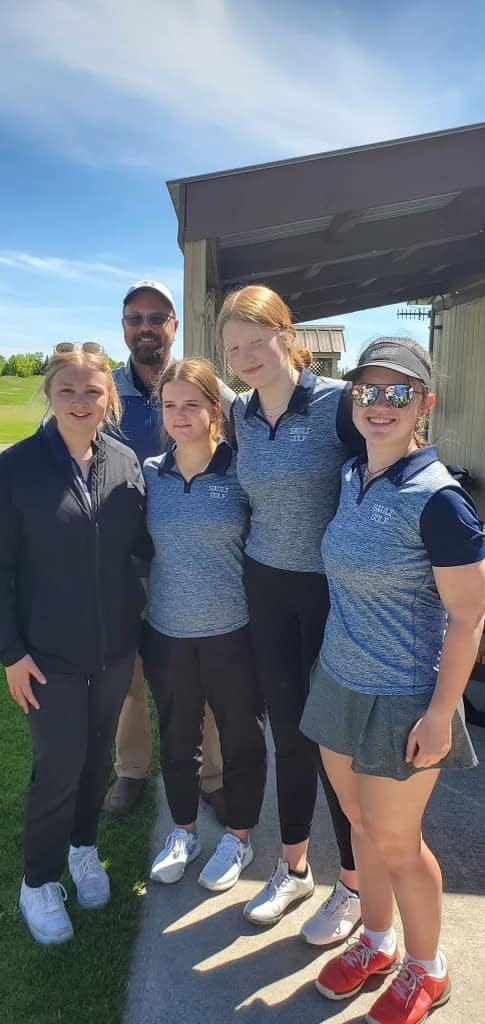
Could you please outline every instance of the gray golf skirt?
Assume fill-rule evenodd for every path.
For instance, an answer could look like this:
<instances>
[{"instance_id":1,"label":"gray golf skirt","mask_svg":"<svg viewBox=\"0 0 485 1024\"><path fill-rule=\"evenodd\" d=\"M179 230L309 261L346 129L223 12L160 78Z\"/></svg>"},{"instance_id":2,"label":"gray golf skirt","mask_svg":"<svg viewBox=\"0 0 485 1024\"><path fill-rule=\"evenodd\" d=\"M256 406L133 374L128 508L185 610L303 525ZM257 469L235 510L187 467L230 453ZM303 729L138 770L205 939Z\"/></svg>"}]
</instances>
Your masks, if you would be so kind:
<instances>
[{"instance_id":1,"label":"gray golf skirt","mask_svg":"<svg viewBox=\"0 0 485 1024\"><path fill-rule=\"evenodd\" d=\"M310 680L310 690L299 728L304 735L329 750L352 757L352 768L356 773L385 777L402 781L425 769L419 769L405 762L405 752L410 731L427 710L431 695L373 695L352 690L337 682L327 674L317 658L312 669ZM478 762L465 722L463 702L461 702L454 716L452 726L452 746L447 755L432 768L459 770L475 767Z\"/></svg>"}]
</instances>

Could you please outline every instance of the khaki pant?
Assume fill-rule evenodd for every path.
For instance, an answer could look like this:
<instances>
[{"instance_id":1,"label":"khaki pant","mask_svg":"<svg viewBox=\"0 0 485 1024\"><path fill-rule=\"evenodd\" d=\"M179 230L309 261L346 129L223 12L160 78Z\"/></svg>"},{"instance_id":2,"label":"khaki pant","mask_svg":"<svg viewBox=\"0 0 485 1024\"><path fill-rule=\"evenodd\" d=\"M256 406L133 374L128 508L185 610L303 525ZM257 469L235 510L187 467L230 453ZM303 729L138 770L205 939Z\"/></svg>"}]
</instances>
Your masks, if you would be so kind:
<instances>
[{"instance_id":1,"label":"khaki pant","mask_svg":"<svg viewBox=\"0 0 485 1024\"><path fill-rule=\"evenodd\" d=\"M150 718L147 702L142 660L137 655L130 688L124 702L118 724L116 739L116 753L115 770L118 777L142 779L148 775L152 758L152 735ZM217 727L211 710L206 705L203 740L202 786L205 791L211 793L222 787L222 759Z\"/></svg>"}]
</instances>

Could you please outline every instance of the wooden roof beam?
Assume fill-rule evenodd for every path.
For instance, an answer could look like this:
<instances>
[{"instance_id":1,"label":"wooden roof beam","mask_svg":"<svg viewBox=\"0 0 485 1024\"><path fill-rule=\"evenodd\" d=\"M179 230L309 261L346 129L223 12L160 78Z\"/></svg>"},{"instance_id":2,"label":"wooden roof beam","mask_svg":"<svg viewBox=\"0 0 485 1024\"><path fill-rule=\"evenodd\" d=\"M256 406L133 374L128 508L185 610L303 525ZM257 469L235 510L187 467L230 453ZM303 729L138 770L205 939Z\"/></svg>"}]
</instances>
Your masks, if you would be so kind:
<instances>
[{"instance_id":1,"label":"wooden roof beam","mask_svg":"<svg viewBox=\"0 0 485 1024\"><path fill-rule=\"evenodd\" d=\"M304 269L324 263L367 256L376 253L394 251L401 252L409 248L433 243L446 242L485 230L485 188L483 194L483 205L479 219L473 207L454 219L443 216L443 210L412 216L356 225L348 236L329 242L325 231L239 247L235 249L225 249L222 243L219 250L219 263L224 284L257 279L273 272L276 267L280 271Z\"/></svg>"}]
</instances>

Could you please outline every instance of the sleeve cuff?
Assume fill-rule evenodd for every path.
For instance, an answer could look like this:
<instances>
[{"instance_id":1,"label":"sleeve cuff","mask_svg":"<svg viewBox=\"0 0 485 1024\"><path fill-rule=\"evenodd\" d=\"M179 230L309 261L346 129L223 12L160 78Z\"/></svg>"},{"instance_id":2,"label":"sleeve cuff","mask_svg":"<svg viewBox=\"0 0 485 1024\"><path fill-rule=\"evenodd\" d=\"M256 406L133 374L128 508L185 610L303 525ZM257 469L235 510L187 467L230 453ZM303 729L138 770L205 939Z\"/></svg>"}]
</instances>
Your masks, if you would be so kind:
<instances>
[{"instance_id":1,"label":"sleeve cuff","mask_svg":"<svg viewBox=\"0 0 485 1024\"><path fill-rule=\"evenodd\" d=\"M0 662L5 667L9 667L26 656L27 652L21 642L19 641L11 644L0 652Z\"/></svg>"}]
</instances>

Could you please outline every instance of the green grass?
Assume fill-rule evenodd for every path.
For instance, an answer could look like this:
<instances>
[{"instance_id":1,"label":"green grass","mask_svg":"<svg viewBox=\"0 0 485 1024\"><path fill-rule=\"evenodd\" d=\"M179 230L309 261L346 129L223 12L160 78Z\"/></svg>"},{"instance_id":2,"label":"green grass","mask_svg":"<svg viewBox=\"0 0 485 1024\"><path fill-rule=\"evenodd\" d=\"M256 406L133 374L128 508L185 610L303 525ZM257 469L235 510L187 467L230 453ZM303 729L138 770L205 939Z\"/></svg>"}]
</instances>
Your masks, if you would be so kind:
<instances>
[{"instance_id":1,"label":"green grass","mask_svg":"<svg viewBox=\"0 0 485 1024\"><path fill-rule=\"evenodd\" d=\"M6 444L13 443L24 438L35 431L41 420L46 410L45 398L39 391L42 385L43 378L39 376L25 378L0 376L0 444Z\"/></svg>"},{"instance_id":2,"label":"green grass","mask_svg":"<svg viewBox=\"0 0 485 1024\"><path fill-rule=\"evenodd\" d=\"M0 1016L1 1024L120 1024L124 1007L131 954L136 933L140 901L144 897L148 865L150 831L155 811L155 789L153 776L143 804L124 820L114 820L103 814L99 842L100 854L109 870L112 886L112 900L102 911L82 911L77 905L70 878L63 878L69 897L68 906L76 934L71 942L57 947L44 947L34 942L18 911L18 897L22 872L22 823L24 798L30 771L30 736L25 716L10 697L3 672L0 668L0 744L2 771L0 791Z\"/></svg>"}]
</instances>

